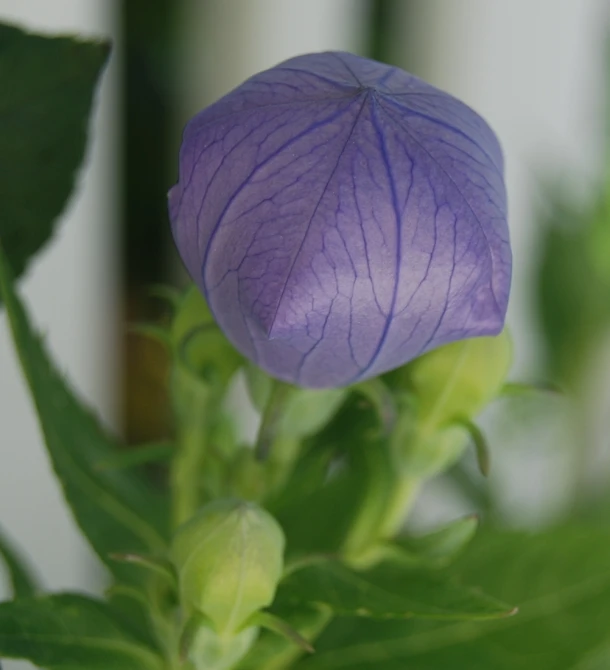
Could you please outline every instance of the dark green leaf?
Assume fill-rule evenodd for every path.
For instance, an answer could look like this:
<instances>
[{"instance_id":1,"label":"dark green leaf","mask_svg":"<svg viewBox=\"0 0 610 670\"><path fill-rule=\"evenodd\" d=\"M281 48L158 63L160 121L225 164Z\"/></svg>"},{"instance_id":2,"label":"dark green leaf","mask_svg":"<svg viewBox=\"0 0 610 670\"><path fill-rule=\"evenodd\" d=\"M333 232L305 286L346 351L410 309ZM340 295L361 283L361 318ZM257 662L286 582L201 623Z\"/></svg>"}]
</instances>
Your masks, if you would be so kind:
<instances>
[{"instance_id":1,"label":"dark green leaf","mask_svg":"<svg viewBox=\"0 0 610 670\"><path fill-rule=\"evenodd\" d=\"M61 594L35 599L0 603L0 657L27 659L41 667L56 670L162 670L161 660L151 648L146 646L138 636L131 631L128 623L119 618L102 602L79 595Z\"/></svg>"},{"instance_id":2,"label":"dark green leaf","mask_svg":"<svg viewBox=\"0 0 610 670\"><path fill-rule=\"evenodd\" d=\"M51 235L54 221L63 209L75 183L76 171L82 161L85 149L88 123L95 87L109 53L109 44L28 34L17 27L0 24L0 164L0 201L3 205L0 223L0 239L17 277L23 272L29 259L45 244Z\"/></svg>"},{"instance_id":3,"label":"dark green leaf","mask_svg":"<svg viewBox=\"0 0 610 670\"><path fill-rule=\"evenodd\" d=\"M379 469L379 456L383 447L379 442L379 418L371 404L358 395L353 394L324 429L310 440L308 448L297 463L292 476L281 495L269 503L270 509L282 525L286 535L290 559L304 555L336 553L340 551L353 523L355 514L366 501L367 492ZM376 462L375 467L371 468L372 460Z\"/></svg>"},{"instance_id":4,"label":"dark green leaf","mask_svg":"<svg viewBox=\"0 0 610 670\"><path fill-rule=\"evenodd\" d=\"M514 532L479 533L453 570L459 577L519 606L519 614L506 619L486 622L435 622L422 620L379 622L342 619L335 621L315 643L317 655L298 664L299 670L405 670L444 670L448 668L475 670L586 670L602 670L593 664L610 644L608 621L610 609L610 530L581 528L553 530L537 536Z\"/></svg>"},{"instance_id":5,"label":"dark green leaf","mask_svg":"<svg viewBox=\"0 0 610 670\"><path fill-rule=\"evenodd\" d=\"M100 557L117 576L130 580L140 578L140 571L136 568L111 561L108 554L116 552L154 553L164 548L167 534L167 504L150 490L145 481L134 472L116 471L101 471L96 467L100 462L111 461L117 457L118 451L115 441L106 434L92 415L74 396L53 367L39 339L33 332L21 303L15 293L4 254L0 247L0 291L3 295L14 340L24 373L34 400L50 458L63 487L65 495L79 525Z\"/></svg>"},{"instance_id":6,"label":"dark green leaf","mask_svg":"<svg viewBox=\"0 0 610 670\"><path fill-rule=\"evenodd\" d=\"M311 486L307 489L295 488L295 497L290 497L292 486L290 481L286 487L287 497L271 507L285 531L290 558L316 553L338 553L352 522L354 511L361 502L366 482L366 473L354 470L341 462L339 471L334 473L331 479L318 489ZM295 470L295 478L305 475L313 484L319 472L312 454L312 461L306 464L311 466L310 470L302 470L298 464ZM319 459L324 466L323 453ZM297 491L303 494L297 498Z\"/></svg>"},{"instance_id":7,"label":"dark green leaf","mask_svg":"<svg viewBox=\"0 0 610 670\"><path fill-rule=\"evenodd\" d=\"M442 573L408 568L395 562L386 562L366 571L355 571L335 561L324 561L298 570L290 574L281 584L277 599L297 603L327 606L337 615L385 619L419 617L446 619L483 619L505 617L515 612L513 607L472 589L462 586Z\"/></svg>"},{"instance_id":8,"label":"dark green leaf","mask_svg":"<svg viewBox=\"0 0 610 670\"><path fill-rule=\"evenodd\" d=\"M27 563L17 550L5 535L0 528L0 556L3 560L6 567L7 573L12 589L13 597L18 598L23 598L31 596L40 590L37 584L37 581Z\"/></svg>"}]
</instances>

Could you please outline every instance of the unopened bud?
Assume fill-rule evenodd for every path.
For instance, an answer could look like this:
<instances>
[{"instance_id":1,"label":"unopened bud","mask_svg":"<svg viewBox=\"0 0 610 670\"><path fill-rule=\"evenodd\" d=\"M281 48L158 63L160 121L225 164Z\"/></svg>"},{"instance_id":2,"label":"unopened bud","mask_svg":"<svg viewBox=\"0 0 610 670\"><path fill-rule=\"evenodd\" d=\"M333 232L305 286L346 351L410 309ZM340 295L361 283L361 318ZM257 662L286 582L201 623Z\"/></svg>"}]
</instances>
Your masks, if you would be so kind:
<instances>
[{"instance_id":1,"label":"unopened bud","mask_svg":"<svg viewBox=\"0 0 610 670\"><path fill-rule=\"evenodd\" d=\"M182 602L207 617L218 633L233 633L255 612L271 604L283 569L284 535L279 525L270 514L255 504L233 499L223 499L207 504L190 520L178 529L171 548L171 558L178 572Z\"/></svg>"},{"instance_id":2,"label":"unopened bud","mask_svg":"<svg viewBox=\"0 0 610 670\"><path fill-rule=\"evenodd\" d=\"M473 418L493 399L498 395L506 379L512 360L512 343L505 329L500 335L493 337L481 337L457 342L440 347L417 359L395 373L394 383L405 384L416 397L419 421L424 425L440 427L456 420Z\"/></svg>"}]
</instances>

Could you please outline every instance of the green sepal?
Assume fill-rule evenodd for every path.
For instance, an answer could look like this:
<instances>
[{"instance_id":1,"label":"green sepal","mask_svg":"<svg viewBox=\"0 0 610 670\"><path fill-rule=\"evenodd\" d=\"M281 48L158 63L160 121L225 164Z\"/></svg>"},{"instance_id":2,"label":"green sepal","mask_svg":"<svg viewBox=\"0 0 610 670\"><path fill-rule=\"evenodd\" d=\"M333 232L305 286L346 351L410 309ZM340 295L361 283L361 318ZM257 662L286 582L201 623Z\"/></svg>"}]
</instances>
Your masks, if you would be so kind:
<instances>
[{"instance_id":1,"label":"green sepal","mask_svg":"<svg viewBox=\"0 0 610 670\"><path fill-rule=\"evenodd\" d=\"M235 670L276 670L293 667L293 663L305 652L291 640L263 628L252 648L240 663L236 666ZM290 625L305 640L314 640L333 617L326 607L322 609L303 604L294 606L274 604L272 610L274 615L279 617Z\"/></svg>"},{"instance_id":2,"label":"green sepal","mask_svg":"<svg viewBox=\"0 0 610 670\"><path fill-rule=\"evenodd\" d=\"M179 649L179 656L182 663L186 662L190 653L197 635L203 626L207 626L212 627L210 620L200 612L194 610L188 618L182 629L178 645Z\"/></svg>"},{"instance_id":3,"label":"green sepal","mask_svg":"<svg viewBox=\"0 0 610 670\"><path fill-rule=\"evenodd\" d=\"M186 621L179 640L179 657L182 664L187 664L195 670L228 670L234 667L248 652L252 647L258 635L258 628L254 626L245 627L228 635L219 635L214 629L213 623L200 612L193 612Z\"/></svg>"},{"instance_id":4,"label":"green sepal","mask_svg":"<svg viewBox=\"0 0 610 670\"><path fill-rule=\"evenodd\" d=\"M3 560L12 592L13 598L25 598L33 596L41 591L37 578L25 558L12 543L0 527L0 558Z\"/></svg>"},{"instance_id":5,"label":"green sepal","mask_svg":"<svg viewBox=\"0 0 610 670\"><path fill-rule=\"evenodd\" d=\"M163 578L169 585L175 589L178 587L178 578L174 566L169 560L153 556L131 553L113 553L108 556L112 560L137 566L149 571L152 571Z\"/></svg>"},{"instance_id":6,"label":"green sepal","mask_svg":"<svg viewBox=\"0 0 610 670\"><path fill-rule=\"evenodd\" d=\"M122 584L113 584L104 591L104 595L107 601L111 604L121 601L126 600L130 602L130 604L135 604L144 611L148 610L150 604L143 590ZM118 611L125 609L121 606L118 606Z\"/></svg>"},{"instance_id":7,"label":"green sepal","mask_svg":"<svg viewBox=\"0 0 610 670\"><path fill-rule=\"evenodd\" d=\"M255 626L264 628L281 636L307 653L314 653L314 649L310 642L307 640L287 622L270 612L262 611L254 614L248 621L244 628L251 626Z\"/></svg>"},{"instance_id":8,"label":"green sepal","mask_svg":"<svg viewBox=\"0 0 610 670\"><path fill-rule=\"evenodd\" d=\"M485 437L479 427L472 421L468 419L463 419L454 421L454 425L463 427L467 432L474 445L475 449L477 463L480 471L485 476L489 476L491 461L489 448Z\"/></svg>"}]
</instances>

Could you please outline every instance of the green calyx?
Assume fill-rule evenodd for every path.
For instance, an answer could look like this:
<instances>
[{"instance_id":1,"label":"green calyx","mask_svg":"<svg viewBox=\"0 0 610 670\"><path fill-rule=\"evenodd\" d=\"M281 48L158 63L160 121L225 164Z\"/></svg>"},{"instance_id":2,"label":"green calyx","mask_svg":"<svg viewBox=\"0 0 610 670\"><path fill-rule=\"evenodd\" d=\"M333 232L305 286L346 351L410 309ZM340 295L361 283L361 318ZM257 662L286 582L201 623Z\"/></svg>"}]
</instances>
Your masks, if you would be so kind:
<instances>
[{"instance_id":1,"label":"green calyx","mask_svg":"<svg viewBox=\"0 0 610 670\"><path fill-rule=\"evenodd\" d=\"M178 574L181 602L186 611L196 612L207 618L218 635L231 635L237 632L253 614L271 604L283 571L284 535L280 526L270 514L256 504L234 499L221 499L205 505L198 513L176 531L170 551L170 558Z\"/></svg>"},{"instance_id":2,"label":"green calyx","mask_svg":"<svg viewBox=\"0 0 610 670\"><path fill-rule=\"evenodd\" d=\"M422 356L396 372L391 378L393 383L402 386L407 386L416 398L419 424L433 430L458 420L475 418L492 399L499 395L512 361L512 342L506 329L497 336L473 338L445 345Z\"/></svg>"}]
</instances>

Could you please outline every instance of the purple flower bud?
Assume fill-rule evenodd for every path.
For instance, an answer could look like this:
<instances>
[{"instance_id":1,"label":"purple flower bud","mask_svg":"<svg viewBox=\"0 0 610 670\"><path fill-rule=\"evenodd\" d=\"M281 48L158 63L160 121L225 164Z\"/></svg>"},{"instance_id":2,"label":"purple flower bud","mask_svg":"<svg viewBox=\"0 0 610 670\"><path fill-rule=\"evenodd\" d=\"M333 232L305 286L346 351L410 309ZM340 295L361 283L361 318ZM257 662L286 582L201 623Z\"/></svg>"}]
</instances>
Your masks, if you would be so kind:
<instances>
[{"instance_id":1,"label":"purple flower bud","mask_svg":"<svg viewBox=\"0 0 610 670\"><path fill-rule=\"evenodd\" d=\"M465 104L401 70L346 53L330 52L296 57L254 76L196 116L187 124L180 156L180 179L168 196L174 237L187 269L203 291L218 322L236 348L276 378L309 387L340 386L380 374L442 344L468 337L497 334L503 327L510 285L511 263L501 149L491 128Z\"/></svg>"}]
</instances>

